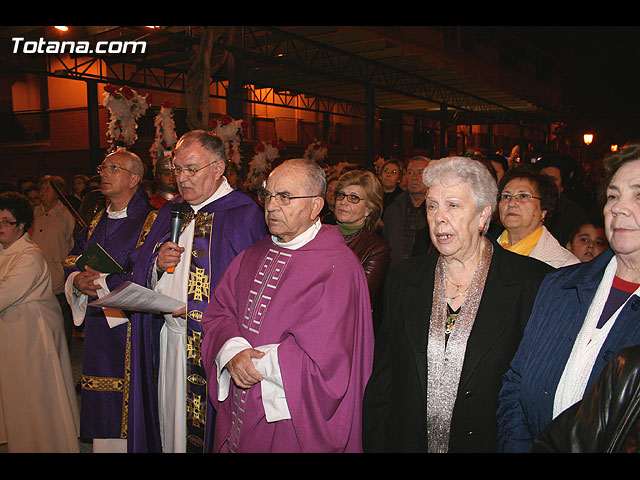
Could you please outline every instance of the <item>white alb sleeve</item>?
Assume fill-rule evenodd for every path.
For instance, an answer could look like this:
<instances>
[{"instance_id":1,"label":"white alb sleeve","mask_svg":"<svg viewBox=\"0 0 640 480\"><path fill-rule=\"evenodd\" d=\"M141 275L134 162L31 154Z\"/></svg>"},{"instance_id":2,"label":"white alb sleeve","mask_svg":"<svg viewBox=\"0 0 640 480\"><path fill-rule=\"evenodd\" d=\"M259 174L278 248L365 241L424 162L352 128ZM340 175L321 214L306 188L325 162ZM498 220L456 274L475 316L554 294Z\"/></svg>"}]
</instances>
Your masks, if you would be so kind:
<instances>
[{"instance_id":1,"label":"white alb sleeve","mask_svg":"<svg viewBox=\"0 0 640 480\"><path fill-rule=\"evenodd\" d=\"M253 358L252 362L263 379L260 383L262 390L262 401L267 422L273 422L291 418L284 389L277 353L278 344L258 346L254 348L266 354L261 358ZM248 348L253 348L246 339L238 336L227 341L221 349L216 358L218 386L218 400L223 401L227 398L231 379L230 374L225 366L236 354Z\"/></svg>"}]
</instances>

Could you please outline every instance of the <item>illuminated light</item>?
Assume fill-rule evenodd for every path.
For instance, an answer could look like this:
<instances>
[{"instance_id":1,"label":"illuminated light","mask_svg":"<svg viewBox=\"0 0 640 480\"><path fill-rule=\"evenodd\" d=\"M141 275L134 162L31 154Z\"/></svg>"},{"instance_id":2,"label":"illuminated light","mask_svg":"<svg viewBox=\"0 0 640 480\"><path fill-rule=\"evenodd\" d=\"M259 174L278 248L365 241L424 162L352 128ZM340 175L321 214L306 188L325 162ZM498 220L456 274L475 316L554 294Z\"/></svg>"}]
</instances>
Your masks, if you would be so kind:
<instances>
[{"instance_id":1,"label":"illuminated light","mask_svg":"<svg viewBox=\"0 0 640 480\"><path fill-rule=\"evenodd\" d=\"M593 134L584 134L584 142L586 145L590 145L592 143L593 139Z\"/></svg>"},{"instance_id":2,"label":"illuminated light","mask_svg":"<svg viewBox=\"0 0 640 480\"><path fill-rule=\"evenodd\" d=\"M66 26L55 26L55 28L61 31L65 31L64 32L68 31L68 27Z\"/></svg>"},{"instance_id":3,"label":"illuminated light","mask_svg":"<svg viewBox=\"0 0 640 480\"><path fill-rule=\"evenodd\" d=\"M146 28L148 28L155 29L160 27L158 26L146 26Z\"/></svg>"},{"instance_id":4,"label":"illuminated light","mask_svg":"<svg viewBox=\"0 0 640 480\"><path fill-rule=\"evenodd\" d=\"M611 146L611 151L614 152L618 151L618 145L614 144L612 145Z\"/></svg>"}]
</instances>

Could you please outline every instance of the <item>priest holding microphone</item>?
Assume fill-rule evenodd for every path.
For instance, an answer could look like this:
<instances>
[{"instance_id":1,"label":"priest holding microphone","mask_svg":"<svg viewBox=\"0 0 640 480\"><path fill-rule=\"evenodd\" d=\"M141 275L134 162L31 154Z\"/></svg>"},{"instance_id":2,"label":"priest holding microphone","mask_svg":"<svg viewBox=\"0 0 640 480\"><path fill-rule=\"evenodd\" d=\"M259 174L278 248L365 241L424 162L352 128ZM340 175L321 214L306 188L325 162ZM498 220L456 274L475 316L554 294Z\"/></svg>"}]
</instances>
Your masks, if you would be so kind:
<instances>
[{"instance_id":1,"label":"priest holding microphone","mask_svg":"<svg viewBox=\"0 0 640 480\"><path fill-rule=\"evenodd\" d=\"M207 452L212 438L215 413L208 400L207 381L200 358L202 335L200 320L219 279L232 259L239 253L265 236L267 232L262 210L250 197L229 185L224 175L226 163L226 147L219 137L210 132L197 130L186 133L176 144L173 167L180 195L165 204L160 211L142 247L130 257L134 282L184 302L186 306L181 310L163 315L143 313L132 313L131 365L128 452Z\"/></svg>"}]
</instances>

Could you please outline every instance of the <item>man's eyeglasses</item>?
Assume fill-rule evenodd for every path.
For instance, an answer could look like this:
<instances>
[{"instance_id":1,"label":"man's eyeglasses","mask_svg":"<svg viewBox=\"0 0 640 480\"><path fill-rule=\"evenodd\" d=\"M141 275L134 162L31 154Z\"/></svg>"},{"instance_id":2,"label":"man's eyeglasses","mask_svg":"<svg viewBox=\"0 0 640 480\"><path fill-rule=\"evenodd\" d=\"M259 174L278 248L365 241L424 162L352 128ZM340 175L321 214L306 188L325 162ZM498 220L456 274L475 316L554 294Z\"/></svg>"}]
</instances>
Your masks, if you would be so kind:
<instances>
[{"instance_id":1,"label":"man's eyeglasses","mask_svg":"<svg viewBox=\"0 0 640 480\"><path fill-rule=\"evenodd\" d=\"M176 177L183 173L188 177L192 177L196 175L196 173L213 164L219 160L214 160L214 161L204 166L199 168L187 167L183 167L175 165L172 166L171 169Z\"/></svg>"},{"instance_id":2,"label":"man's eyeglasses","mask_svg":"<svg viewBox=\"0 0 640 480\"><path fill-rule=\"evenodd\" d=\"M346 197L349 203L356 204L358 204L362 199L362 198L355 194L347 194L341 191L337 191L339 192L336 192L335 197L336 201L341 201Z\"/></svg>"},{"instance_id":3,"label":"man's eyeglasses","mask_svg":"<svg viewBox=\"0 0 640 480\"><path fill-rule=\"evenodd\" d=\"M105 173L117 173L122 170L132 174L135 174L132 171L120 166L116 165L99 165L97 168L97 172L100 174L104 172Z\"/></svg>"},{"instance_id":4,"label":"man's eyeglasses","mask_svg":"<svg viewBox=\"0 0 640 480\"><path fill-rule=\"evenodd\" d=\"M274 198L277 204L283 206L289 205L290 201L292 200L304 198L313 198L319 195L297 196L292 196L287 192L280 192L273 194L265 189L260 189L258 192L258 198L262 204L266 204L267 200Z\"/></svg>"},{"instance_id":5,"label":"man's eyeglasses","mask_svg":"<svg viewBox=\"0 0 640 480\"><path fill-rule=\"evenodd\" d=\"M17 225L18 222L16 221L12 221L4 219L0 220L0 226L4 227L8 227Z\"/></svg>"},{"instance_id":6,"label":"man's eyeglasses","mask_svg":"<svg viewBox=\"0 0 640 480\"><path fill-rule=\"evenodd\" d=\"M540 200L540 197L534 196L528 193L520 193L514 195L506 194L502 194L498 197L500 202L508 203L513 198L519 203L526 203L532 199L536 199Z\"/></svg>"}]
</instances>

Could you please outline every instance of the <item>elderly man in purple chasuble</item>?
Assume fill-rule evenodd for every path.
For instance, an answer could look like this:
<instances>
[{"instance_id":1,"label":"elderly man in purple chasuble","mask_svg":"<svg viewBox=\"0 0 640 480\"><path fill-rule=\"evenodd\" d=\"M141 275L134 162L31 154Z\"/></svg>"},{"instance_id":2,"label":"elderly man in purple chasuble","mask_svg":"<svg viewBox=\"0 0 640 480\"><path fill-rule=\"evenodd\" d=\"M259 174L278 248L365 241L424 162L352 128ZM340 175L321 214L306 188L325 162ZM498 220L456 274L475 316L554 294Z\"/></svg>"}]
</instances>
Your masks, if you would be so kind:
<instances>
[{"instance_id":1,"label":"elderly man in purple chasuble","mask_svg":"<svg viewBox=\"0 0 640 480\"><path fill-rule=\"evenodd\" d=\"M250 197L236 188L231 187L224 175L227 158L225 143L214 133L196 129L183 135L176 144L172 165L179 193L161 208L142 246L131 255L126 270L131 271L134 282L184 302L185 308L165 314L131 313L131 377L129 407L128 452L205 453L211 451L215 411L208 400L209 380L203 368L200 351L203 334L201 320L214 289L226 268L235 256L268 234L261 207ZM172 212L182 206L183 216L177 242L171 240Z\"/></svg>"},{"instance_id":2,"label":"elderly man in purple chasuble","mask_svg":"<svg viewBox=\"0 0 640 480\"><path fill-rule=\"evenodd\" d=\"M373 356L373 330L369 295L364 271L359 261L346 244L337 227L320 223L318 216L323 207L326 184L324 173L316 163L300 159L286 161L272 171L261 194L265 207L265 219L271 234L241 253L232 261L215 290L202 319L203 332L202 359L210 385L209 396L217 412L213 452L362 452L361 417L363 393L371 371Z\"/></svg>"},{"instance_id":3,"label":"elderly man in purple chasuble","mask_svg":"<svg viewBox=\"0 0 640 480\"><path fill-rule=\"evenodd\" d=\"M144 174L143 164L139 157L123 148L107 155L98 169L101 177L100 189L108 200L108 206L98 212L86 228L79 232L75 239L75 244L65 261L65 294L71 308L75 325L84 324L84 347L81 386L81 438L93 439L93 452L125 452L127 433L127 409L129 377L129 341L131 326L125 312L93 307L86 304L116 287L117 279L110 280L107 275L87 267L81 271L74 263L93 243L99 243L120 265L124 264L130 254L141 242L155 214L139 184Z\"/></svg>"}]
</instances>

